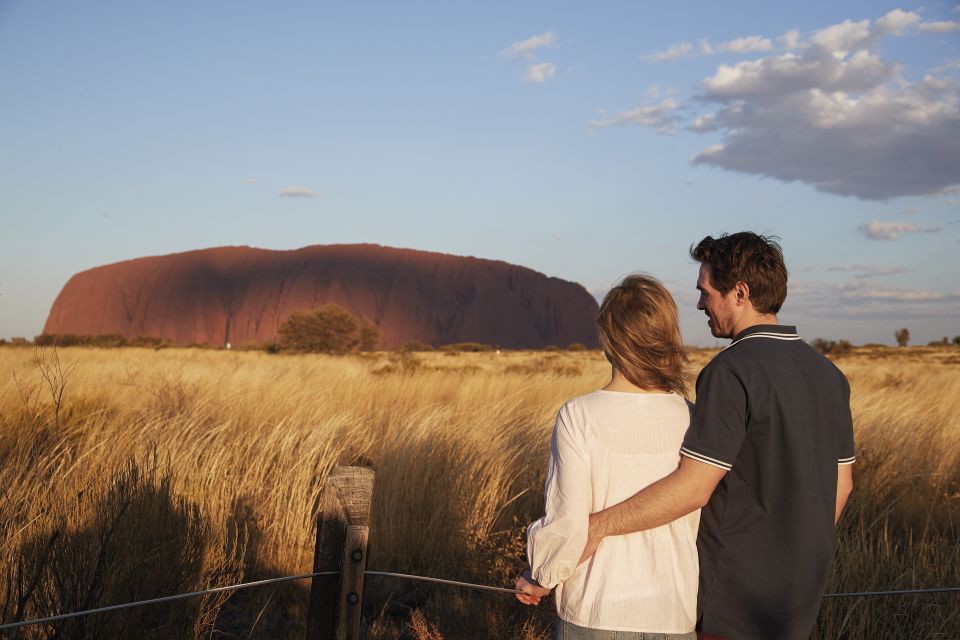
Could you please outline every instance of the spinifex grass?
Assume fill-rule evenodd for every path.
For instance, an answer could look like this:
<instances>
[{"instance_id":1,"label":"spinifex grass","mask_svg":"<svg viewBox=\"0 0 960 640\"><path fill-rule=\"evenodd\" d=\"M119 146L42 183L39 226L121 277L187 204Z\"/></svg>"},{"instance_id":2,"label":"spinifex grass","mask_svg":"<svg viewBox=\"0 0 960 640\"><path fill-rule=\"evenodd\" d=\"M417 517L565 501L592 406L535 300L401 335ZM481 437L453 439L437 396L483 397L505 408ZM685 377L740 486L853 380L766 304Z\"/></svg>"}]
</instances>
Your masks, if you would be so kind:
<instances>
[{"instance_id":1,"label":"spinifex grass","mask_svg":"<svg viewBox=\"0 0 960 640\"><path fill-rule=\"evenodd\" d=\"M597 352L384 353L338 357L178 349L61 349L62 364L78 363L66 383L58 419L30 348L0 348L0 562L0 611L8 621L36 574L34 593L56 593L58 600L31 594L20 607L29 615L49 615L85 599L100 605L163 589L189 590L230 580L308 572L312 563L314 513L325 476L333 465L361 462L377 467L369 568L508 585L524 565L522 527L542 513L542 486L553 416L562 401L603 385L609 366ZM851 379L859 452L855 492L841 525L838 558L829 591L960 585L960 349L856 350L837 362ZM546 638L552 603L529 609L507 596L369 578L367 608L370 638ZM240 593L225 602L213 600L126 623L162 627L206 637L213 626L236 637L303 637L307 583ZM960 624L960 596L944 596L832 601L824 604L816 637L948 637ZM126 537L139 545L127 556L112 541L102 569L126 587L94 576L96 563L76 561L75 587L56 583L52 561L43 551L69 540L93 540L128 502L161 533L157 538ZM696 374L712 353L694 352L691 373ZM51 637L56 628L33 629L30 636ZM163 540L178 540L183 548L175 555ZM74 542L73 553L90 555L89 548Z\"/></svg>"}]
</instances>

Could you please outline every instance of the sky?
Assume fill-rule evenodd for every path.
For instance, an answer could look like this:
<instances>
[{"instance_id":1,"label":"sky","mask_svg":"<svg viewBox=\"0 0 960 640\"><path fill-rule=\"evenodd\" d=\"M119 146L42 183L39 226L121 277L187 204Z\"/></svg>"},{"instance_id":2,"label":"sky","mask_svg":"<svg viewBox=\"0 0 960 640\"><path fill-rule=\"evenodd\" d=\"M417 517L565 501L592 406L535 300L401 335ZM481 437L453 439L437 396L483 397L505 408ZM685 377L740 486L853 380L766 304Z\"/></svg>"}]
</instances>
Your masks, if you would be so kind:
<instances>
[{"instance_id":1,"label":"sky","mask_svg":"<svg viewBox=\"0 0 960 640\"><path fill-rule=\"evenodd\" d=\"M76 272L122 260L230 244L287 250L315 244L370 243L503 260L581 284L599 298L625 274L641 270L661 278L677 299L687 343L715 345L696 303L697 267L688 248L705 236L747 230L780 237L790 275L789 295L778 319L806 337L894 344L894 330L907 327L915 345L960 334L960 4L952 2L569 2L179 2L0 0L0 338L37 336L61 287Z\"/></svg>"}]
</instances>

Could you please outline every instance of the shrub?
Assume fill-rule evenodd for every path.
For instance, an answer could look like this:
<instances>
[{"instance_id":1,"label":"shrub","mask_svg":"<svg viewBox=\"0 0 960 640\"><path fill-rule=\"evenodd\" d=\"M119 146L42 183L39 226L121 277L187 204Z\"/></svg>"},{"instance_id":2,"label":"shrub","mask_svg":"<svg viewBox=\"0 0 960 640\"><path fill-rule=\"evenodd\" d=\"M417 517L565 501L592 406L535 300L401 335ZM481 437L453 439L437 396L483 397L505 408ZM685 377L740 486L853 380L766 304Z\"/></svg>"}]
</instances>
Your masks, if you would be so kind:
<instances>
[{"instance_id":1,"label":"shrub","mask_svg":"<svg viewBox=\"0 0 960 640\"><path fill-rule=\"evenodd\" d=\"M571 343L567 348L568 351L584 351L587 349L585 345L581 343Z\"/></svg>"},{"instance_id":2,"label":"shrub","mask_svg":"<svg viewBox=\"0 0 960 640\"><path fill-rule=\"evenodd\" d=\"M371 351L377 349L381 343L379 328L373 323L368 320L364 319L359 334L359 347L361 351Z\"/></svg>"},{"instance_id":3,"label":"shrub","mask_svg":"<svg viewBox=\"0 0 960 640\"><path fill-rule=\"evenodd\" d=\"M280 349L303 352L343 354L358 349L370 350L379 345L380 340L379 331L373 323L365 320L361 323L350 313L338 305L329 303L312 310L294 312L281 325L278 331L278 341Z\"/></svg>"},{"instance_id":4,"label":"shrub","mask_svg":"<svg viewBox=\"0 0 960 640\"><path fill-rule=\"evenodd\" d=\"M852 350L852 344L846 340L828 340L821 338L815 338L810 344L823 354L839 355L847 353Z\"/></svg>"},{"instance_id":5,"label":"shrub","mask_svg":"<svg viewBox=\"0 0 960 640\"><path fill-rule=\"evenodd\" d=\"M411 341L397 348L398 351L403 352L417 352L434 351L434 346L418 341Z\"/></svg>"},{"instance_id":6,"label":"shrub","mask_svg":"<svg viewBox=\"0 0 960 640\"><path fill-rule=\"evenodd\" d=\"M902 328L895 331L895 338L899 347L906 347L910 340L910 331L906 328Z\"/></svg>"},{"instance_id":7,"label":"shrub","mask_svg":"<svg viewBox=\"0 0 960 640\"><path fill-rule=\"evenodd\" d=\"M490 351L493 348L489 345L475 342L460 342L458 343L451 343L440 346L439 349L443 351L453 351L476 352Z\"/></svg>"}]
</instances>

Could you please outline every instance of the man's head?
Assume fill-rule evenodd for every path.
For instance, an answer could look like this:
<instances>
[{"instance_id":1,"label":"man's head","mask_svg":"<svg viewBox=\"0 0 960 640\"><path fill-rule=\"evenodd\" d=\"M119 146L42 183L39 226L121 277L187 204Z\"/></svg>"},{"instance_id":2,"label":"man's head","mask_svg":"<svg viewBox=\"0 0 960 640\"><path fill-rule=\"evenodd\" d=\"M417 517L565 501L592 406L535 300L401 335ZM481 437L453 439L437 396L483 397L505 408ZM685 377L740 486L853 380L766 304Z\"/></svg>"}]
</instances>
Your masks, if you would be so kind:
<instances>
[{"instance_id":1,"label":"man's head","mask_svg":"<svg viewBox=\"0 0 960 640\"><path fill-rule=\"evenodd\" d=\"M708 236L691 248L690 255L701 264L697 287L701 293L697 308L706 312L712 334L716 337L732 337L747 327L762 322L779 312L787 293L787 273L780 246L773 237L766 237L749 232L740 232L715 238Z\"/></svg>"}]
</instances>

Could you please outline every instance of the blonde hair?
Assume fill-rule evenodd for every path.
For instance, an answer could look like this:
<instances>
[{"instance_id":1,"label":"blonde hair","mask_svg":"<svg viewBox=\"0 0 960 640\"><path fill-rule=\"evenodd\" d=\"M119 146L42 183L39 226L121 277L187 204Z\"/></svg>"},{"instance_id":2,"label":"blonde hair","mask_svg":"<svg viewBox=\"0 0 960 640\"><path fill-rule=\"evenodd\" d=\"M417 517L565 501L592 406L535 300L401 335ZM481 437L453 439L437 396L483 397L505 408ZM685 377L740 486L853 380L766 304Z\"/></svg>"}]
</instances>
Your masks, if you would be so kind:
<instances>
[{"instance_id":1,"label":"blonde hair","mask_svg":"<svg viewBox=\"0 0 960 640\"><path fill-rule=\"evenodd\" d=\"M686 378L685 367L688 361L680 333L677 307L671 295L657 279L647 275L632 274L608 292L601 304L597 320L601 346L608 360L630 382L640 388L671 391L686 397Z\"/></svg>"}]
</instances>

